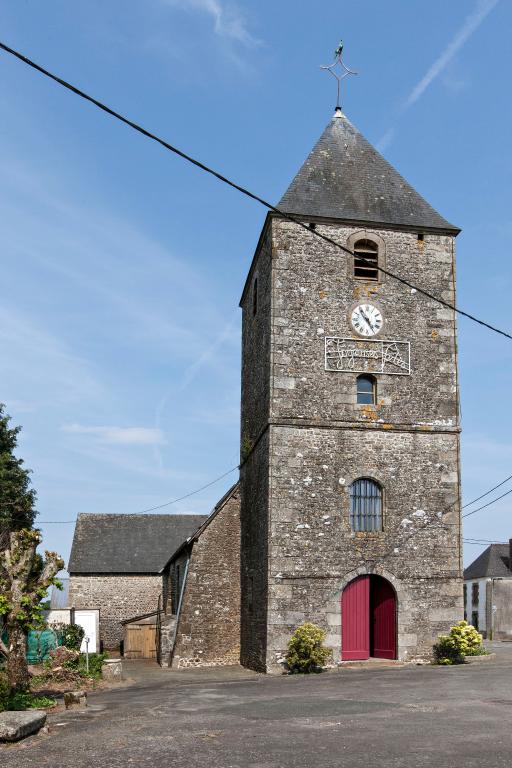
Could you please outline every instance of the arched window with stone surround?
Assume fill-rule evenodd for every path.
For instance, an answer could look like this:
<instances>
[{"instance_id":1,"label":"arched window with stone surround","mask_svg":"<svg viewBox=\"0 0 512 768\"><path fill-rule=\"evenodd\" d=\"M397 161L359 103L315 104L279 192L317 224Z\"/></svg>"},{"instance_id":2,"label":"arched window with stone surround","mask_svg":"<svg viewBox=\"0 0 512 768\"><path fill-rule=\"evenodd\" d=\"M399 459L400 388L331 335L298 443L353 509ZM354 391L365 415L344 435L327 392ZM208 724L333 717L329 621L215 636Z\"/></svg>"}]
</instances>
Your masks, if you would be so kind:
<instances>
[{"instance_id":1,"label":"arched window with stone surround","mask_svg":"<svg viewBox=\"0 0 512 768\"><path fill-rule=\"evenodd\" d=\"M354 277L362 280L375 282L379 280L379 248L377 243L372 240L364 238L359 240L355 243L353 248L354 252Z\"/></svg>"},{"instance_id":2,"label":"arched window with stone surround","mask_svg":"<svg viewBox=\"0 0 512 768\"><path fill-rule=\"evenodd\" d=\"M375 480L363 477L356 480L350 485L350 523L352 530L357 532L372 531L382 531L382 509L383 495L381 486Z\"/></svg>"}]
</instances>

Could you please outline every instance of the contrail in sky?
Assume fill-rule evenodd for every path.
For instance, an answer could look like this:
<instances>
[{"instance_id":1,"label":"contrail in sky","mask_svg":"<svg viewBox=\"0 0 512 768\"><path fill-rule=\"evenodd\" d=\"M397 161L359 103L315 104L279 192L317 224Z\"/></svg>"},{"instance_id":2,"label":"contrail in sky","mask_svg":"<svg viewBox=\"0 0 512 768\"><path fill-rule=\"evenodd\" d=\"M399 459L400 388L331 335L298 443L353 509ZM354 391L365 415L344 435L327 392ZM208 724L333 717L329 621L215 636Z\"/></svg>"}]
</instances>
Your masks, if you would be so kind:
<instances>
[{"instance_id":1,"label":"contrail in sky","mask_svg":"<svg viewBox=\"0 0 512 768\"><path fill-rule=\"evenodd\" d=\"M479 0L475 9L465 20L462 26L441 54L433 63L426 73L416 85L400 107L397 119L420 99L423 94L432 83L444 70L457 53L480 26L485 19L498 4L500 0ZM395 129L393 125L383 136L377 144L377 148L381 151L389 145L394 137Z\"/></svg>"}]
</instances>

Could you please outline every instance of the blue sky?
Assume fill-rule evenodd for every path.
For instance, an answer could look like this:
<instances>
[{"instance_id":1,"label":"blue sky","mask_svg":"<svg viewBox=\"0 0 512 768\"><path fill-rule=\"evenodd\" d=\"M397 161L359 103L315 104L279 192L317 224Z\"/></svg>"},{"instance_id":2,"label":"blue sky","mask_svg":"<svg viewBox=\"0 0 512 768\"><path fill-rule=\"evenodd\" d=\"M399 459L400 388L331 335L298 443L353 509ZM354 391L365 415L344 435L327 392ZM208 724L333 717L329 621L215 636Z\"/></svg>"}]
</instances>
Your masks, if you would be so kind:
<instances>
[{"instance_id":1,"label":"blue sky","mask_svg":"<svg viewBox=\"0 0 512 768\"><path fill-rule=\"evenodd\" d=\"M41 520L72 520L78 512L137 512L182 495L238 464L240 321L238 300L264 218L264 210L0 53L1 266L0 323L0 394L15 422L24 425L19 450L33 471ZM509 149L512 121L510 98L512 6L504 0L352 1L143 0L77 3L4 0L0 7L0 39L272 201L277 201L332 115L335 82L320 69L343 36L346 62L361 73L348 83L343 107L350 118L434 207L464 230L458 239L458 301L461 307L512 330L510 261L512 156ZM512 342L460 320L460 369L463 425L462 460L464 499L473 498L512 472L509 404L512 374ZM467 520L465 535L505 541L512 535L508 498ZM212 488L168 509L177 512L206 513L236 476L232 475ZM47 545L68 557L73 525L41 525ZM468 546L465 560L471 560L483 547Z\"/></svg>"}]
</instances>

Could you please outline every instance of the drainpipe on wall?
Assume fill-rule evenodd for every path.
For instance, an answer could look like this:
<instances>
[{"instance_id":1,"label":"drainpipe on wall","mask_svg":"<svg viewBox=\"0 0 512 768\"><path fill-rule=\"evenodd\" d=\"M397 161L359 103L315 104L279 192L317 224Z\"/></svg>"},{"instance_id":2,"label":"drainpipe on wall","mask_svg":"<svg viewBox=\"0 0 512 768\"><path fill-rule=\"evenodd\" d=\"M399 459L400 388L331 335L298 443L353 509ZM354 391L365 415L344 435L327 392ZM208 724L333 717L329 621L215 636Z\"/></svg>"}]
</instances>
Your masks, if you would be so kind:
<instances>
[{"instance_id":1,"label":"drainpipe on wall","mask_svg":"<svg viewBox=\"0 0 512 768\"><path fill-rule=\"evenodd\" d=\"M190 559L190 552L187 556L187 560L185 566L182 584L181 586L178 604L176 615L177 621L177 625L178 623L181 611L183 596L187 578Z\"/></svg>"},{"instance_id":2,"label":"drainpipe on wall","mask_svg":"<svg viewBox=\"0 0 512 768\"><path fill-rule=\"evenodd\" d=\"M174 649L178 628L183 599L187 578L190 560L190 551L187 556L183 578L179 596L178 604L176 612L176 621L174 631L174 637L171 646L169 654L169 666L173 665L172 664Z\"/></svg>"},{"instance_id":3,"label":"drainpipe on wall","mask_svg":"<svg viewBox=\"0 0 512 768\"><path fill-rule=\"evenodd\" d=\"M494 578L492 578L490 584L490 632L489 634L490 640L494 640Z\"/></svg>"}]
</instances>

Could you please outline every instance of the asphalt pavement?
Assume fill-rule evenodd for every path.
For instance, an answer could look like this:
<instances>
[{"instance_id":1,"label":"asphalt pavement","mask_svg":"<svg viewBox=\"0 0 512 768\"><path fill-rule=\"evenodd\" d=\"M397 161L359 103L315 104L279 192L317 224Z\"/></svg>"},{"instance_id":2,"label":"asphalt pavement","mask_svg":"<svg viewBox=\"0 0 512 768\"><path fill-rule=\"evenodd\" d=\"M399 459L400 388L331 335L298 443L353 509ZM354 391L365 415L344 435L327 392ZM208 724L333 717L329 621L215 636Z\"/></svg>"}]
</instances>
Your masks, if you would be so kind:
<instances>
[{"instance_id":1,"label":"asphalt pavement","mask_svg":"<svg viewBox=\"0 0 512 768\"><path fill-rule=\"evenodd\" d=\"M237 668L175 672L138 664L132 667L133 684L89 695L89 707L83 712L51 714L49 730L18 745L0 748L1 768L40 768L47 765L56 768L124 768L128 766L226 768L368 768L377 767L500 768L512 764L512 643L493 645L498 657L494 661L455 667L411 666L392 668L352 669L307 676L262 676Z\"/></svg>"}]
</instances>

